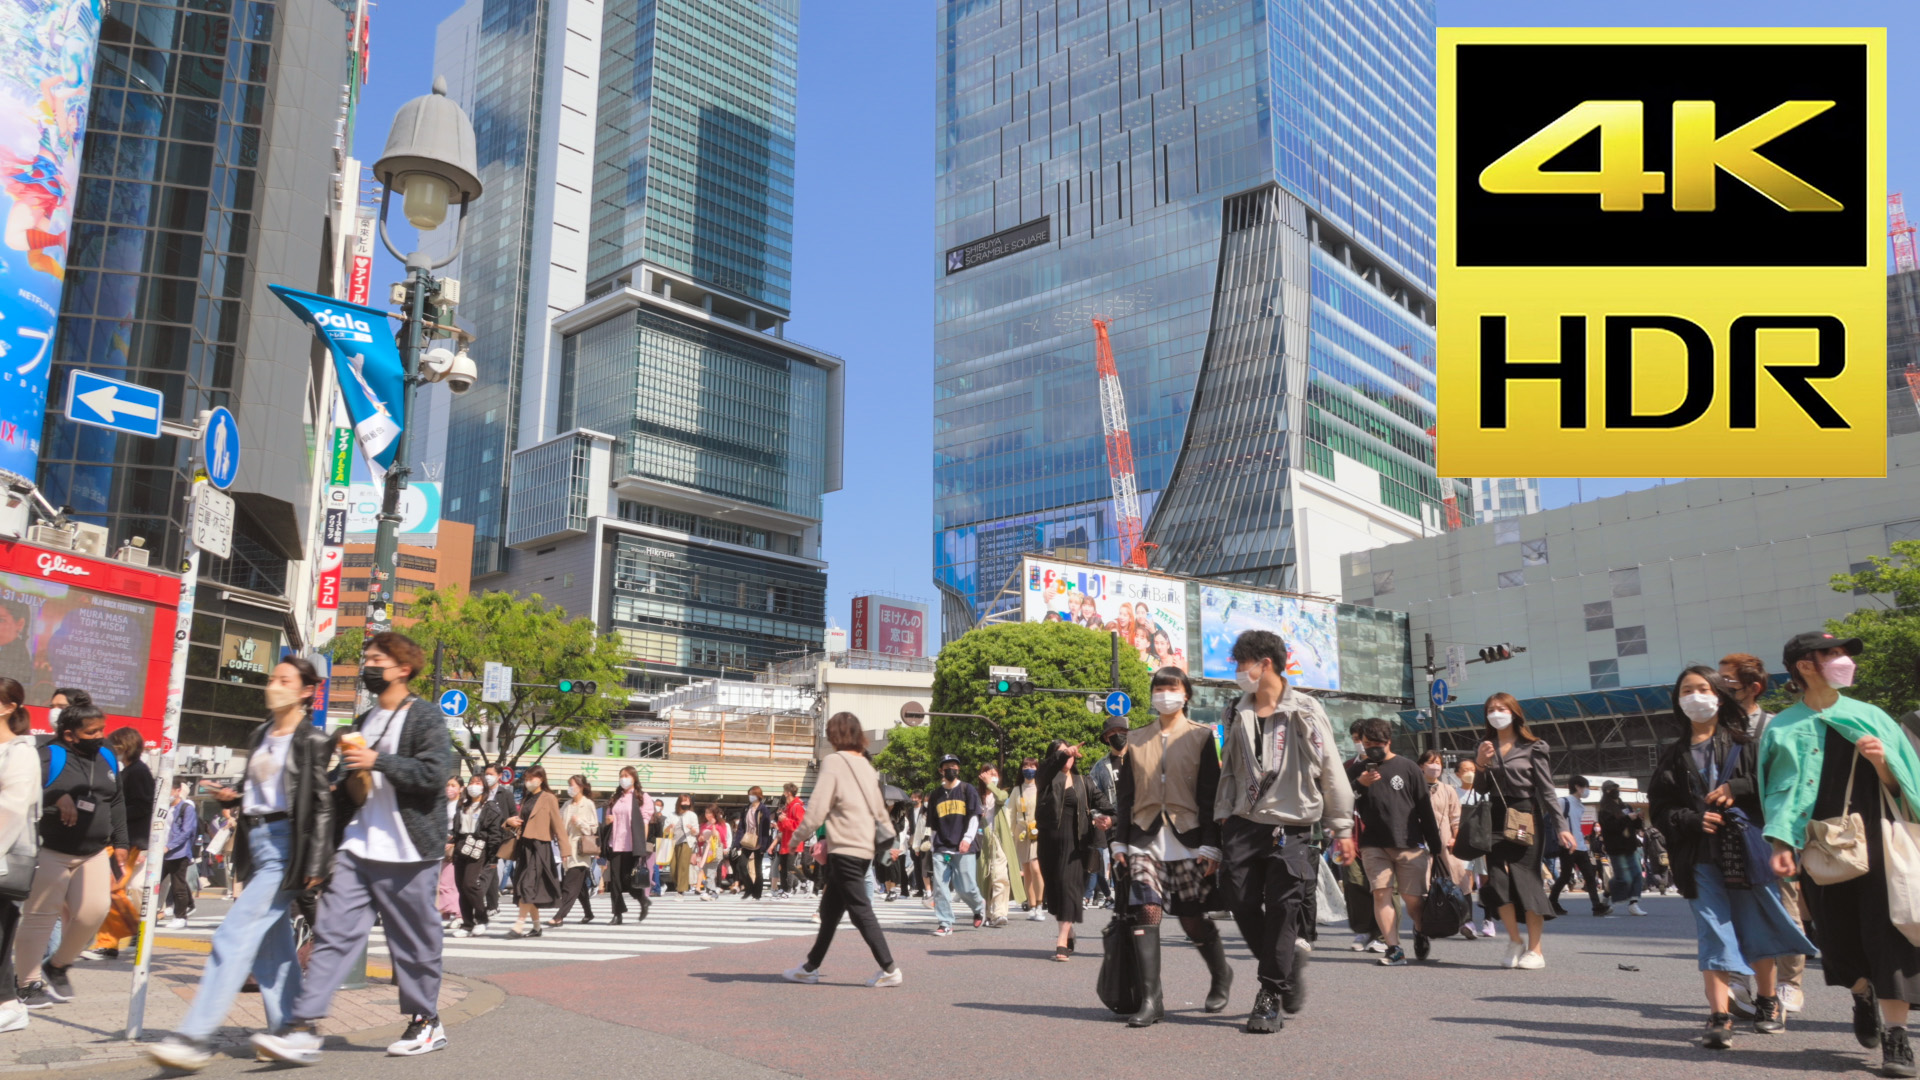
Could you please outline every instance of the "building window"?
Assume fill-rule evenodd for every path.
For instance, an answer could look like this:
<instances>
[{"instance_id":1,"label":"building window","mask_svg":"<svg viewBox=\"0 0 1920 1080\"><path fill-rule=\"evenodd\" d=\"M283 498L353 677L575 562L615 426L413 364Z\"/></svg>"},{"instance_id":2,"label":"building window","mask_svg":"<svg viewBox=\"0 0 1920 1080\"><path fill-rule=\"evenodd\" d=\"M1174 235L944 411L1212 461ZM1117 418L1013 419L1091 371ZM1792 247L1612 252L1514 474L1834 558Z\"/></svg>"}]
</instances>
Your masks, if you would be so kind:
<instances>
[{"instance_id":1,"label":"building window","mask_svg":"<svg viewBox=\"0 0 1920 1080\"><path fill-rule=\"evenodd\" d=\"M412 569L432 573L437 571L437 559L402 553L398 553L397 558L397 566L402 569ZM364 556L368 560L364 565L372 565L371 556ZM362 565L350 561L348 565ZM356 556L348 556L350 560Z\"/></svg>"},{"instance_id":2,"label":"building window","mask_svg":"<svg viewBox=\"0 0 1920 1080\"><path fill-rule=\"evenodd\" d=\"M1616 656L1621 657L1647 654L1646 627L1642 626L1619 627L1615 628L1616 648Z\"/></svg>"},{"instance_id":3,"label":"building window","mask_svg":"<svg viewBox=\"0 0 1920 1080\"><path fill-rule=\"evenodd\" d=\"M1611 629L1614 625L1612 603L1608 600L1583 605L1586 628L1589 632Z\"/></svg>"},{"instance_id":4,"label":"building window","mask_svg":"<svg viewBox=\"0 0 1920 1080\"><path fill-rule=\"evenodd\" d=\"M1617 688L1621 685L1617 659L1589 661L1589 677L1591 690Z\"/></svg>"},{"instance_id":5,"label":"building window","mask_svg":"<svg viewBox=\"0 0 1920 1080\"><path fill-rule=\"evenodd\" d=\"M1543 566L1548 564L1548 540L1542 539L1522 541L1522 554L1523 566Z\"/></svg>"},{"instance_id":6,"label":"building window","mask_svg":"<svg viewBox=\"0 0 1920 1080\"><path fill-rule=\"evenodd\" d=\"M1502 589L1524 586L1525 582L1523 569L1498 572L1498 587Z\"/></svg>"},{"instance_id":7,"label":"building window","mask_svg":"<svg viewBox=\"0 0 1920 1080\"><path fill-rule=\"evenodd\" d=\"M1893 543L1905 540L1920 540L1920 520L1910 520L1905 522L1891 523L1885 526L1886 540L1890 548Z\"/></svg>"},{"instance_id":8,"label":"building window","mask_svg":"<svg viewBox=\"0 0 1920 1080\"><path fill-rule=\"evenodd\" d=\"M1609 574L1613 598L1633 597L1641 595L1640 567L1631 567L1623 569L1612 570Z\"/></svg>"},{"instance_id":9,"label":"building window","mask_svg":"<svg viewBox=\"0 0 1920 1080\"><path fill-rule=\"evenodd\" d=\"M1501 545L1514 544L1520 542L1520 522L1509 520L1496 522L1494 528L1495 545Z\"/></svg>"},{"instance_id":10,"label":"building window","mask_svg":"<svg viewBox=\"0 0 1920 1080\"><path fill-rule=\"evenodd\" d=\"M1351 575L1356 576L1364 576L1371 573L1371 550L1364 550L1351 554Z\"/></svg>"},{"instance_id":11,"label":"building window","mask_svg":"<svg viewBox=\"0 0 1920 1080\"><path fill-rule=\"evenodd\" d=\"M1869 561L1849 563L1849 574L1857 575L1873 570L1874 564ZM1858 596L1871 594L1869 589L1857 587L1852 590L1852 595Z\"/></svg>"},{"instance_id":12,"label":"building window","mask_svg":"<svg viewBox=\"0 0 1920 1080\"><path fill-rule=\"evenodd\" d=\"M1389 569L1372 572L1373 590L1375 596L1387 595L1394 591L1394 571Z\"/></svg>"}]
</instances>

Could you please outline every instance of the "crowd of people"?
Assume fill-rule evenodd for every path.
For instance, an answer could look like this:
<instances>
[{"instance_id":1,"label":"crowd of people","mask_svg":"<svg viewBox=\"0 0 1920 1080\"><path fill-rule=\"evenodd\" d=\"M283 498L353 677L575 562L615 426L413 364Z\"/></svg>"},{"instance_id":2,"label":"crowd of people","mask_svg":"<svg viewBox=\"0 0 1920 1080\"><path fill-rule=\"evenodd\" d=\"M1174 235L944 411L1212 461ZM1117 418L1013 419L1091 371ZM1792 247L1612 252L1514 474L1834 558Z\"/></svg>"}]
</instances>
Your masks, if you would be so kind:
<instances>
[{"instance_id":1,"label":"crowd of people","mask_svg":"<svg viewBox=\"0 0 1920 1080\"><path fill-rule=\"evenodd\" d=\"M1356 721L1347 758L1319 701L1286 682L1287 644L1258 629L1233 643L1239 695L1215 726L1189 716L1195 688L1184 670L1166 665L1151 674L1152 724L1106 723L1097 764L1078 745L1058 741L1011 776L946 755L929 790L903 793L874 771L860 720L839 712L825 726L831 746L806 800L791 783L771 802L757 786L740 809L652 797L627 767L604 798L582 774L555 785L538 763L509 780L492 766L462 782L444 719L408 686L425 662L419 645L394 632L370 640L360 672L375 706L332 737L311 722L318 672L299 657L279 662L264 689L270 717L251 736L238 784L214 789L206 826L188 784L168 792L161 886L175 921L192 913L191 867L212 859L233 894L185 1021L148 1053L172 1069L199 1069L244 983L258 984L269 1028L252 1038L261 1058L310 1065L322 1055L317 1026L379 919L408 1029L387 1052L412 1057L447 1045L437 1013L444 936L538 938L604 893L611 922L647 918L656 895L817 898L815 944L785 979L817 983L844 914L878 965L868 986L904 984L873 904L921 898L935 911L934 935L1004 927L1013 916L1056 923L1051 959L1070 963L1089 909L1114 908L1104 950L1124 957L1126 1024L1145 1028L1163 1019L1161 930L1171 914L1207 969L1206 1012L1227 1010L1235 987L1219 924L1230 918L1255 959L1257 983L1243 1030L1274 1034L1304 1008L1321 913L1343 898L1355 948L1392 967L1432 960L1438 938L1505 939L1500 966L1529 972L1547 967L1546 928L1577 881L1595 916L1644 915L1644 892L1677 890L1692 910L1707 1018L1700 1045L1726 1050L1739 1027L1777 1037L1803 1005L1807 958L1818 955L1823 981L1852 995L1854 1034L1890 1076L1915 1076L1906 1016L1920 989L1920 864L1910 832L1920 804L1920 740L1880 710L1845 696L1862 642L1817 632L1795 636L1782 651L1793 704L1776 716L1761 708L1772 683L1760 658L1743 653L1681 671L1671 694L1678 737L1661 753L1643 797L1575 775L1558 789L1550 749L1509 694L1488 697L1476 746L1452 761L1436 749L1402 756L1386 719ZM111 954L139 923L128 893L142 873L156 794L137 731L114 731L82 689L55 692L50 740L31 738L21 683L0 676L0 858L32 860L32 888L23 901L0 899L0 1033L25 1027L31 1012L72 1000L71 965ZM495 926L502 895L514 905L510 929ZM311 929L310 953L298 949L298 921Z\"/></svg>"}]
</instances>

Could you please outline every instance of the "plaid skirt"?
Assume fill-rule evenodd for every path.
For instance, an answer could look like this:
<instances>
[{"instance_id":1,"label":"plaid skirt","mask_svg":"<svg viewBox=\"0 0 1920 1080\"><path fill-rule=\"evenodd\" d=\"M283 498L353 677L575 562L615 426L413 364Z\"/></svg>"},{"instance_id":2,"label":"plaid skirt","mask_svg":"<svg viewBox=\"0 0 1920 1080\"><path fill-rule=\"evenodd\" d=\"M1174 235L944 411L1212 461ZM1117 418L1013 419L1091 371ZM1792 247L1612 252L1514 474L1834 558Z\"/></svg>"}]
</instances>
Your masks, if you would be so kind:
<instances>
[{"instance_id":1,"label":"plaid skirt","mask_svg":"<svg viewBox=\"0 0 1920 1080\"><path fill-rule=\"evenodd\" d=\"M1202 875L1197 858L1164 862L1149 854L1133 853L1126 856L1126 871L1128 878L1128 902L1133 905L1158 905L1172 915L1203 915L1220 907L1216 897L1217 875Z\"/></svg>"}]
</instances>

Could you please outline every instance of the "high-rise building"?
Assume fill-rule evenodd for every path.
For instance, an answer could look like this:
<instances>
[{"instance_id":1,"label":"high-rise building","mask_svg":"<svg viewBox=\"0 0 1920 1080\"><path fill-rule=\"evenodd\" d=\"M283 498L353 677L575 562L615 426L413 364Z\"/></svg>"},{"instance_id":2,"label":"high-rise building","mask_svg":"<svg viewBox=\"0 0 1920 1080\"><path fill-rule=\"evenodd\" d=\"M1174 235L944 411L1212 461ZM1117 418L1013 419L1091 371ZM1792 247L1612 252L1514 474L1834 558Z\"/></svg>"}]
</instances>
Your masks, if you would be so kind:
<instances>
[{"instance_id":1,"label":"high-rise building","mask_svg":"<svg viewBox=\"0 0 1920 1080\"><path fill-rule=\"evenodd\" d=\"M1888 278L1888 318L1887 341L1888 373L1888 436L1920 432L1920 346L1920 270L1891 273Z\"/></svg>"},{"instance_id":2,"label":"high-rise building","mask_svg":"<svg viewBox=\"0 0 1920 1080\"><path fill-rule=\"evenodd\" d=\"M1537 478L1483 477L1470 480L1473 503L1473 518L1479 521L1503 520L1539 512L1542 508Z\"/></svg>"},{"instance_id":3,"label":"high-rise building","mask_svg":"<svg viewBox=\"0 0 1920 1080\"><path fill-rule=\"evenodd\" d=\"M1431 0L943 0L937 36L935 484L935 571L950 635L989 610L1024 551L1043 549L1110 562L1121 560L1095 370L1094 317L1110 319L1152 565L1169 571L1338 596L1340 554L1443 530L1473 517L1464 484L1434 473L1434 12Z\"/></svg>"},{"instance_id":4,"label":"high-rise building","mask_svg":"<svg viewBox=\"0 0 1920 1080\"><path fill-rule=\"evenodd\" d=\"M784 339L790 304L798 0L611 0L603 6L586 0L471 0L441 27L436 68L474 116L486 197L454 273L462 280L462 316L481 337L471 351L482 377L474 392L452 399L448 428L446 517L475 524L474 586L537 593L622 635L636 661L636 688L755 667L820 648L825 630L825 563L819 558L823 494L839 488L842 366L838 358Z\"/></svg>"},{"instance_id":5,"label":"high-rise building","mask_svg":"<svg viewBox=\"0 0 1920 1080\"><path fill-rule=\"evenodd\" d=\"M265 714L262 686L281 647L310 648L319 459L332 389L329 361L309 328L266 290L275 283L332 295L356 197L357 169L346 154L355 94L355 4L323 0L252 0L244 4L181 4L168 0L117 0L104 11L55 350L50 401L61 401L71 371L92 371L164 391L168 418L190 424L201 410L225 405L240 423L243 455L231 493L237 505L231 558L204 557L193 622L180 742L239 747ZM108 527L110 544L141 538L158 566L177 567L182 552L191 447L171 435L149 440L70 423L51 407L45 421L38 482L53 504L69 506L77 519Z\"/></svg>"}]
</instances>

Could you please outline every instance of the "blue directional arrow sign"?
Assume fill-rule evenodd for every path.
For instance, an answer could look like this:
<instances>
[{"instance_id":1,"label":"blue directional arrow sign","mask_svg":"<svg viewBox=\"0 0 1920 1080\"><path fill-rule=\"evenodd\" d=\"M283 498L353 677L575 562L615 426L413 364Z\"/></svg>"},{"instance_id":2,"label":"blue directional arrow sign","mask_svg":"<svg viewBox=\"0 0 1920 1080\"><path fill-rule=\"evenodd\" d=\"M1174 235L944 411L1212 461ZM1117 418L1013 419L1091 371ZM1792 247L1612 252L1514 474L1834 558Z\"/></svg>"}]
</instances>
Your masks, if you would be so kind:
<instances>
[{"instance_id":1,"label":"blue directional arrow sign","mask_svg":"<svg viewBox=\"0 0 1920 1080\"><path fill-rule=\"evenodd\" d=\"M97 375L75 369L68 375L65 416L74 422L150 439L160 437L165 398L161 391Z\"/></svg>"},{"instance_id":2,"label":"blue directional arrow sign","mask_svg":"<svg viewBox=\"0 0 1920 1080\"><path fill-rule=\"evenodd\" d=\"M456 718L464 715L468 708L469 700L466 693L458 689L450 689L443 692L439 699L439 706L444 715L450 718Z\"/></svg>"},{"instance_id":3,"label":"blue directional arrow sign","mask_svg":"<svg viewBox=\"0 0 1920 1080\"><path fill-rule=\"evenodd\" d=\"M1436 707L1443 707L1448 699L1448 686L1445 680L1435 679L1431 685L1431 700Z\"/></svg>"},{"instance_id":4,"label":"blue directional arrow sign","mask_svg":"<svg viewBox=\"0 0 1920 1080\"><path fill-rule=\"evenodd\" d=\"M224 407L215 407L207 417L206 426L202 434L202 449L209 480L215 487L224 490L230 487L237 475L241 449L237 423L231 413Z\"/></svg>"},{"instance_id":5,"label":"blue directional arrow sign","mask_svg":"<svg viewBox=\"0 0 1920 1080\"><path fill-rule=\"evenodd\" d=\"M1117 717L1127 716L1130 712L1132 707L1132 701L1130 697L1125 691L1116 690L1109 693L1105 699L1105 707L1108 714Z\"/></svg>"}]
</instances>

